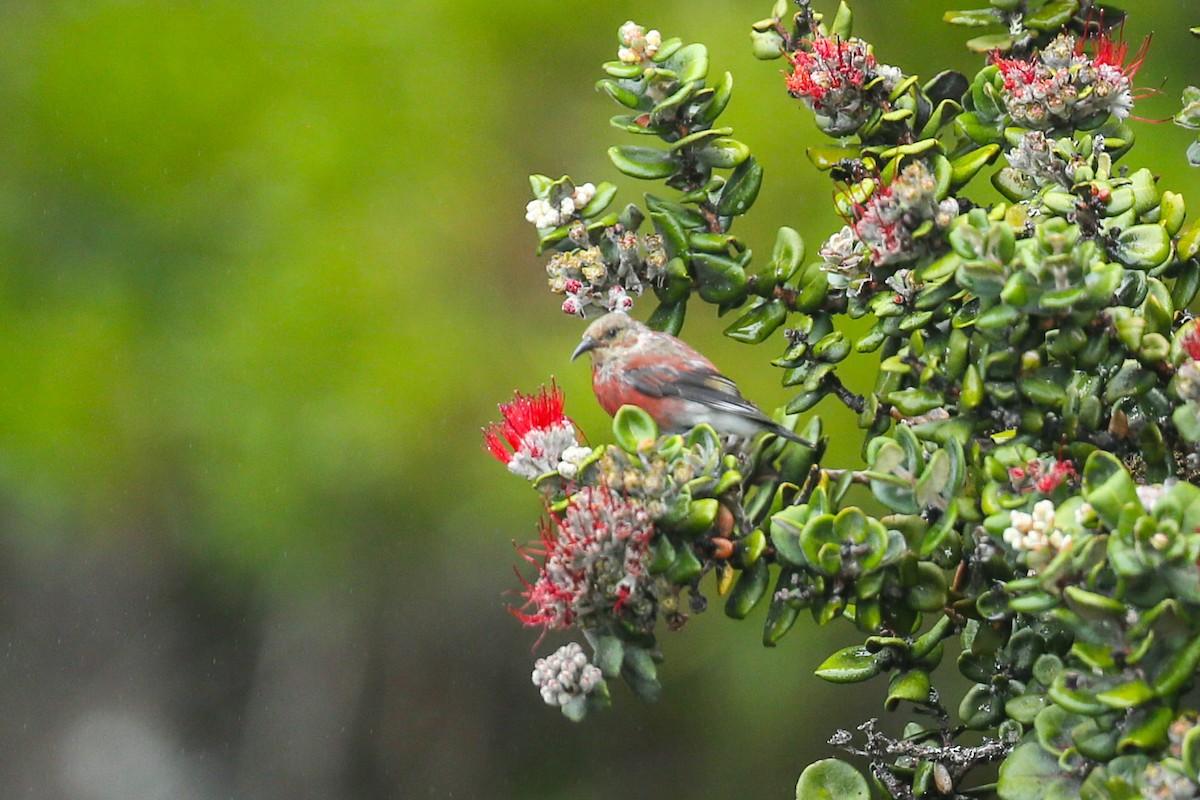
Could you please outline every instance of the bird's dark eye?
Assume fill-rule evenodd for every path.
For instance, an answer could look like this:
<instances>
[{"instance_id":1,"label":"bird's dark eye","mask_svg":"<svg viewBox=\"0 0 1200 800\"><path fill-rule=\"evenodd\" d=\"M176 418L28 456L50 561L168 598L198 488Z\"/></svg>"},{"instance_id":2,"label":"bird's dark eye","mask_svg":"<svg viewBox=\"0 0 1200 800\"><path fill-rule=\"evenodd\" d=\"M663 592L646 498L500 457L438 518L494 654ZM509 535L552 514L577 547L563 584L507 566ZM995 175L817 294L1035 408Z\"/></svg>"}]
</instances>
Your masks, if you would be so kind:
<instances>
[{"instance_id":1,"label":"bird's dark eye","mask_svg":"<svg viewBox=\"0 0 1200 800\"><path fill-rule=\"evenodd\" d=\"M617 333L617 328L613 327L605 330L603 334L603 338L608 339L613 339Z\"/></svg>"}]
</instances>

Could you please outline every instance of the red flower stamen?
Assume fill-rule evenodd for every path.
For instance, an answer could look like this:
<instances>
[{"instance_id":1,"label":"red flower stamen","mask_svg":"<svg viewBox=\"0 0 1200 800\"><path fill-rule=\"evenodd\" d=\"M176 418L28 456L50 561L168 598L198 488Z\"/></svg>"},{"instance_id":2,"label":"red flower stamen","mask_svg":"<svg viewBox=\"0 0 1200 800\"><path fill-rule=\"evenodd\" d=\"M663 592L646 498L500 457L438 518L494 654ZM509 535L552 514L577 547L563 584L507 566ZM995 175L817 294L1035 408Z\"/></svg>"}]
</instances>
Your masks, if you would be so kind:
<instances>
[{"instance_id":1,"label":"red flower stamen","mask_svg":"<svg viewBox=\"0 0 1200 800\"><path fill-rule=\"evenodd\" d=\"M1103 31L1092 39L1082 37L1077 40L1075 47L1075 56L1083 56L1085 43L1090 40L1094 42L1091 60L1094 65L1106 65L1115 67L1128 77L1134 76L1144 63L1153 34L1146 37L1130 62L1126 65L1125 60L1128 53L1128 43L1123 40L1123 28L1117 39Z\"/></svg>"},{"instance_id":2,"label":"red flower stamen","mask_svg":"<svg viewBox=\"0 0 1200 800\"><path fill-rule=\"evenodd\" d=\"M498 460L507 465L512 459L515 452L520 450L525 439L531 431L540 431L564 424L575 424L563 414L564 398L561 390L553 381L549 389L543 385L537 394L525 395L515 391L513 401L498 406L504 421L493 423L484 429L484 449Z\"/></svg>"},{"instance_id":3,"label":"red flower stamen","mask_svg":"<svg viewBox=\"0 0 1200 800\"><path fill-rule=\"evenodd\" d=\"M1052 459L1048 468L1040 461L1034 460L1022 467L1009 468L1008 474L1014 488L1023 493L1036 491L1042 494L1050 494L1066 481L1074 479L1078 474L1072 462L1065 460Z\"/></svg>"},{"instance_id":4,"label":"red flower stamen","mask_svg":"<svg viewBox=\"0 0 1200 800\"><path fill-rule=\"evenodd\" d=\"M1032 83L1037 79L1037 66L1036 62L1019 59L1002 58L1000 51L996 50L991 53L990 59L998 68L1003 77L1005 89L1011 91L1016 88Z\"/></svg>"},{"instance_id":5,"label":"red flower stamen","mask_svg":"<svg viewBox=\"0 0 1200 800\"><path fill-rule=\"evenodd\" d=\"M793 96L810 98L817 107L830 93L846 86L861 88L867 77L866 70L854 64L857 57L865 68L873 70L877 65L875 58L864 51L861 43L826 37L816 37L810 41L811 51L801 50L787 56L793 67L790 74L785 71L787 89Z\"/></svg>"}]
</instances>

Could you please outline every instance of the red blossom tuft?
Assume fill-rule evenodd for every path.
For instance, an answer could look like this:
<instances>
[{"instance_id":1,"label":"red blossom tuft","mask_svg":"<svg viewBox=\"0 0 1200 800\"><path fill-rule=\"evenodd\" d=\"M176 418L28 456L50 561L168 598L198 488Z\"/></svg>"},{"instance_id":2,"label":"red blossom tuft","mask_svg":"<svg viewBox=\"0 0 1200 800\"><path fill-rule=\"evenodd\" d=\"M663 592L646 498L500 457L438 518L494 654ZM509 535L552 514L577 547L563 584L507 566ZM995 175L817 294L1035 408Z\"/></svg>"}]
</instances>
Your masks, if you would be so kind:
<instances>
[{"instance_id":1,"label":"red blossom tuft","mask_svg":"<svg viewBox=\"0 0 1200 800\"><path fill-rule=\"evenodd\" d=\"M1003 78L1005 89L1010 90L1033 83L1038 77L1038 68L1036 62L1023 59L1011 58L1003 58L998 50L992 52L990 59L998 68Z\"/></svg>"},{"instance_id":2,"label":"red blossom tuft","mask_svg":"<svg viewBox=\"0 0 1200 800\"><path fill-rule=\"evenodd\" d=\"M484 429L484 449L507 466L531 431L543 431L553 427L573 423L563 414L564 400L562 392L553 381L549 389L543 385L537 394L527 396L515 391L513 401L498 406L504 421L493 423Z\"/></svg>"},{"instance_id":3,"label":"red blossom tuft","mask_svg":"<svg viewBox=\"0 0 1200 800\"><path fill-rule=\"evenodd\" d=\"M1200 361L1200 328L1194 328L1181 339L1181 347L1186 354L1195 361Z\"/></svg>"},{"instance_id":4,"label":"red blossom tuft","mask_svg":"<svg viewBox=\"0 0 1200 800\"><path fill-rule=\"evenodd\" d=\"M1091 59L1093 65L1105 65L1115 67L1128 77L1132 77L1141 67L1146 57L1152 36L1147 36L1130 62L1126 65L1125 60L1128 53L1128 43L1123 40L1123 35L1115 39L1106 32L1102 32L1092 40L1094 44ZM1076 56L1084 56L1084 45L1089 39L1081 38L1076 42L1075 51Z\"/></svg>"},{"instance_id":5,"label":"red blossom tuft","mask_svg":"<svg viewBox=\"0 0 1200 800\"><path fill-rule=\"evenodd\" d=\"M572 497L565 511L541 523L538 544L518 548L523 558L538 567L538 577L531 582L522 578L524 605L509 610L527 626L559 631L574 626L589 627L617 618L637 624L654 611L646 560L654 526L643 506L611 492L607 487L585 487Z\"/></svg>"},{"instance_id":6,"label":"red blossom tuft","mask_svg":"<svg viewBox=\"0 0 1200 800\"><path fill-rule=\"evenodd\" d=\"M878 65L873 56L866 52L861 43L826 37L817 37L811 40L811 51L798 51L788 56L793 68L790 74L785 71L787 89L793 96L810 98L818 108L821 101L831 92L847 87L861 88L866 80L866 69L873 69Z\"/></svg>"},{"instance_id":7,"label":"red blossom tuft","mask_svg":"<svg viewBox=\"0 0 1200 800\"><path fill-rule=\"evenodd\" d=\"M1051 459L1048 466L1041 461L1036 459L1023 466L1008 469L1009 478L1015 488L1024 493L1036 491L1042 494L1050 494L1066 481L1074 479L1078 474L1072 462L1065 460Z\"/></svg>"}]
</instances>

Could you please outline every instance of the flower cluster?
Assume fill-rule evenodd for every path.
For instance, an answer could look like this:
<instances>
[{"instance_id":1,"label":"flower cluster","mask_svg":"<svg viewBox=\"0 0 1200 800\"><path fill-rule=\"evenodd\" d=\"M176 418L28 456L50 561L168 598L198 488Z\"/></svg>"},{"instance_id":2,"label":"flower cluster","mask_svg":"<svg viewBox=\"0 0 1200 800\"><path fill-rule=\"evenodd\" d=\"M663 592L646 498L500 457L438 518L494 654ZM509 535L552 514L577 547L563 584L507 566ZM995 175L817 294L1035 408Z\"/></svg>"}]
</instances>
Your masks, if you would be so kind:
<instances>
[{"instance_id":1,"label":"flower cluster","mask_svg":"<svg viewBox=\"0 0 1200 800\"><path fill-rule=\"evenodd\" d=\"M855 235L869 253L874 266L883 266L912 260L925 253L925 247L914 234L929 221L936 232L947 228L959 212L958 202L952 197L937 200L937 179L924 161L914 161L905 166L890 184L880 186L857 212L857 218L852 227Z\"/></svg>"},{"instance_id":2,"label":"flower cluster","mask_svg":"<svg viewBox=\"0 0 1200 800\"><path fill-rule=\"evenodd\" d=\"M569 194L565 194L557 199L557 203L545 198L537 198L527 203L525 219L540 230L556 228L574 218L595 197L596 189L592 183L586 183L580 186L572 188Z\"/></svg>"},{"instance_id":3,"label":"flower cluster","mask_svg":"<svg viewBox=\"0 0 1200 800\"><path fill-rule=\"evenodd\" d=\"M1200 402L1200 328L1195 328L1184 335L1181 340L1182 349L1185 359L1176 372L1175 384L1182 400L1186 402Z\"/></svg>"},{"instance_id":4,"label":"flower cluster","mask_svg":"<svg viewBox=\"0 0 1200 800\"><path fill-rule=\"evenodd\" d=\"M576 425L563 413L564 405L562 391L554 384L548 390L544 385L536 395L515 394L511 402L498 405L503 421L484 428L484 447L492 455L507 466L510 472L533 481L544 474L554 472L568 479L574 478L580 463L591 454L591 449L580 445L576 435Z\"/></svg>"},{"instance_id":5,"label":"flower cluster","mask_svg":"<svg viewBox=\"0 0 1200 800\"><path fill-rule=\"evenodd\" d=\"M560 648L550 656L536 660L531 677L533 684L537 686L546 704L553 706L565 706L578 698L593 694L604 685L603 675L598 667L590 663L579 643L572 642Z\"/></svg>"},{"instance_id":6,"label":"flower cluster","mask_svg":"<svg viewBox=\"0 0 1200 800\"><path fill-rule=\"evenodd\" d=\"M564 512L542 526L540 550L522 552L531 563L537 563L531 552L543 555L535 582L525 584L526 611L514 610L514 614L527 625L559 630L574 626L604 630L617 621L645 630L652 626L657 609L655 583L647 568L647 556L654 529L648 513L640 503L626 499L604 486L585 486L571 497Z\"/></svg>"},{"instance_id":7,"label":"flower cluster","mask_svg":"<svg viewBox=\"0 0 1200 800\"><path fill-rule=\"evenodd\" d=\"M1096 41L1090 58L1083 50L1086 41L1065 33L1059 35L1042 50L1028 59L1002 57L998 52L991 56L1003 79L1002 96L1006 111L1015 123L1024 127L1044 130L1068 125L1075 127L1110 114L1118 120L1128 117L1133 106L1132 77L1141 65L1145 47L1129 65L1124 64L1128 47L1102 34Z\"/></svg>"},{"instance_id":8,"label":"flower cluster","mask_svg":"<svg viewBox=\"0 0 1200 800\"><path fill-rule=\"evenodd\" d=\"M791 95L803 100L818 116L826 118L822 128L832 135L845 135L853 132L869 119L873 109L867 89L878 78L883 78L878 84L884 94L890 92L903 76L897 68L877 63L868 44L857 38L842 39L835 37L816 36L808 42L809 49L797 51L788 55L792 68L790 73L785 72L787 89Z\"/></svg>"},{"instance_id":9,"label":"flower cluster","mask_svg":"<svg viewBox=\"0 0 1200 800\"><path fill-rule=\"evenodd\" d=\"M847 225L834 234L819 248L818 253L824 262L821 269L828 273L828 281L831 288L855 291L866 281L867 277L861 266L868 255L861 241L855 236L854 229Z\"/></svg>"},{"instance_id":10,"label":"flower cluster","mask_svg":"<svg viewBox=\"0 0 1200 800\"><path fill-rule=\"evenodd\" d=\"M1050 458L1046 461L1036 459L1021 467L1013 467L1007 471L1014 490L1022 493L1037 492L1048 495L1065 482L1075 479L1079 475L1071 461Z\"/></svg>"},{"instance_id":11,"label":"flower cluster","mask_svg":"<svg viewBox=\"0 0 1200 800\"><path fill-rule=\"evenodd\" d=\"M637 64L650 61L657 52L662 43L662 38L660 32L656 30L645 31L643 27L630 20L619 28L619 39L622 46L618 49L618 59L622 62L628 64Z\"/></svg>"},{"instance_id":12,"label":"flower cluster","mask_svg":"<svg viewBox=\"0 0 1200 800\"><path fill-rule=\"evenodd\" d=\"M1057 552L1069 546L1071 542L1071 536L1064 533L1055 526L1055 504L1049 500L1040 500L1034 507L1032 513L1016 510L1010 511L1010 525L1003 533L1004 541L1016 550L1023 551L1041 552L1048 549Z\"/></svg>"},{"instance_id":13,"label":"flower cluster","mask_svg":"<svg viewBox=\"0 0 1200 800\"><path fill-rule=\"evenodd\" d=\"M602 246L589 245L554 254L546 266L548 282L552 292L566 295L562 305L564 313L585 317L591 311L629 311L633 305L633 297L641 294L647 282L653 283L661 281L664 275L667 258L660 235L654 234L640 236L617 225L604 230ZM578 226L576 241L588 243L587 232Z\"/></svg>"},{"instance_id":14,"label":"flower cluster","mask_svg":"<svg viewBox=\"0 0 1200 800\"><path fill-rule=\"evenodd\" d=\"M1055 152L1053 140L1047 138L1044 132L1039 130L1032 130L1024 133L1015 147L1006 154L1006 158L1011 167L1031 182L1035 188L1056 185L1069 188L1073 183L1067 163ZM1102 136L1096 136L1093 152L1103 152L1104 140Z\"/></svg>"}]
</instances>

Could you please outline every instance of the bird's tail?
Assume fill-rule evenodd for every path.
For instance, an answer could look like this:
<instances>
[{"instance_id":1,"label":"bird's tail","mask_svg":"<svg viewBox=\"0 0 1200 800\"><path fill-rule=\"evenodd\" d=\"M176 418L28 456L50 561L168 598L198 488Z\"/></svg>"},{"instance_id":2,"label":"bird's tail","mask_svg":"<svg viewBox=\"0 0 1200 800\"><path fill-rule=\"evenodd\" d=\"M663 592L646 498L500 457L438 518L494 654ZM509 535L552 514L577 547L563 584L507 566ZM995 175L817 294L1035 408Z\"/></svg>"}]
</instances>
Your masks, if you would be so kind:
<instances>
[{"instance_id":1,"label":"bird's tail","mask_svg":"<svg viewBox=\"0 0 1200 800\"><path fill-rule=\"evenodd\" d=\"M785 427L774 422L769 429L771 433L806 447L812 448L816 447L815 443L811 442Z\"/></svg>"}]
</instances>

